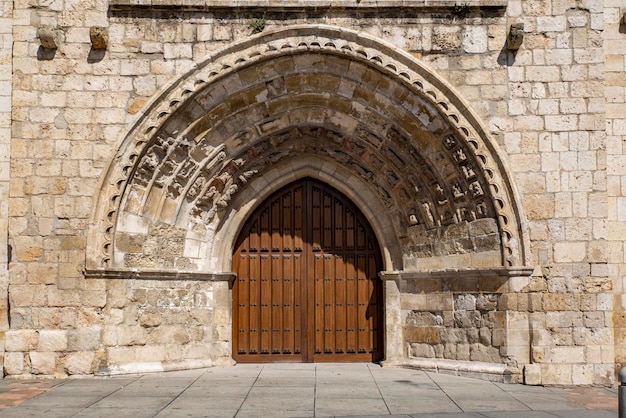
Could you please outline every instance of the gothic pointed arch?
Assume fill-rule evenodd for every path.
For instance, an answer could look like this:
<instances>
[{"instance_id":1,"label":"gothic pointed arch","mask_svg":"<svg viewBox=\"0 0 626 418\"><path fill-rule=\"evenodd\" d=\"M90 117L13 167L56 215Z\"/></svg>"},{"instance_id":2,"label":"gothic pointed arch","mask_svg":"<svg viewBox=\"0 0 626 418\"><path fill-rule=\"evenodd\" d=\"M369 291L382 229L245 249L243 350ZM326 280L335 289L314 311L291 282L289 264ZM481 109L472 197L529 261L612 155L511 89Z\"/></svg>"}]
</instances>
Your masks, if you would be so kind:
<instances>
[{"instance_id":1,"label":"gothic pointed arch","mask_svg":"<svg viewBox=\"0 0 626 418\"><path fill-rule=\"evenodd\" d=\"M386 270L399 270L422 259L450 257L464 264L467 254L489 254L491 266L520 266L525 264L524 222L516 194L498 147L469 107L450 85L413 57L370 35L335 27L302 25L279 29L240 41L212 54L166 88L145 110L122 140L101 180L92 220L87 258L87 269L152 268L194 271L225 271L238 224L260 198L279 188L290 175L323 178L362 205L384 249Z\"/></svg>"}]
</instances>

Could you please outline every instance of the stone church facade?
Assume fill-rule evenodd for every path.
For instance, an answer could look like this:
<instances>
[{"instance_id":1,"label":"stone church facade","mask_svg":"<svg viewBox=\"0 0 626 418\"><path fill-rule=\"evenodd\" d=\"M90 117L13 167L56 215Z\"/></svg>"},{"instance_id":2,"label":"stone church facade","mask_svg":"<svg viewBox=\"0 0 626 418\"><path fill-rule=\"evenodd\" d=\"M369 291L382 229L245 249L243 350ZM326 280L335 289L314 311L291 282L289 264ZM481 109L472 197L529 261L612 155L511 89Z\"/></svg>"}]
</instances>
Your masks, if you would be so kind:
<instances>
[{"instance_id":1,"label":"stone church facade","mask_svg":"<svg viewBox=\"0 0 626 418\"><path fill-rule=\"evenodd\" d=\"M626 4L621 0L598 0L338 1L184 1L0 0L0 284L0 363L5 377L101 375L233 365L236 361L380 361L385 365L415 367L509 382L551 385L612 385L626 358L626 227Z\"/></svg>"}]
</instances>

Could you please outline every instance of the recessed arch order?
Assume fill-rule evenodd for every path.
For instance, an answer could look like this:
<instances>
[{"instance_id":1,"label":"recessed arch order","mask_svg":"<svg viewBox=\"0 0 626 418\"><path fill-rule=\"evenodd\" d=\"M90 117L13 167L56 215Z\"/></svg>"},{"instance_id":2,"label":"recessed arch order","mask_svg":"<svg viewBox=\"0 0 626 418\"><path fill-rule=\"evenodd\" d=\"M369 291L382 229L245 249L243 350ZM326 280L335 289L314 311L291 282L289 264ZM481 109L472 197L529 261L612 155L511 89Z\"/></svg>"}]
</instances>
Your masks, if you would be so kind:
<instances>
[{"instance_id":1,"label":"recessed arch order","mask_svg":"<svg viewBox=\"0 0 626 418\"><path fill-rule=\"evenodd\" d=\"M87 269L143 268L211 272L228 271L233 242L247 215L268 195L293 179L307 176L321 179L344 193L364 210L382 246L386 270L401 270L404 258L456 250L416 245L413 236L449 236L457 225L492 219L502 267L525 265L523 216L512 184L496 145L471 110L451 86L408 53L369 35L335 27L300 25L270 31L233 44L209 56L171 84L149 104L126 134L101 179L95 202L87 254ZM158 244L132 243L135 236L149 236L158 233L163 237Z\"/></svg>"}]
</instances>

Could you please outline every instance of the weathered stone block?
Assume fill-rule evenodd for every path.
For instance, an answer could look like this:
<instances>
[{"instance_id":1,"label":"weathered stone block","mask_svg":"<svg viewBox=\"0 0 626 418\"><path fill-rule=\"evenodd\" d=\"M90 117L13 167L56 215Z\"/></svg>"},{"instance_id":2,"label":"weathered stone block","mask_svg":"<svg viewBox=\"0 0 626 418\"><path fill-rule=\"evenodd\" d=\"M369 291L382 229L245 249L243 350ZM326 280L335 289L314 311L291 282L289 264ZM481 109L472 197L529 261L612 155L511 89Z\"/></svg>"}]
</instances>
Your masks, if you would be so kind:
<instances>
[{"instance_id":1,"label":"weathered stone block","mask_svg":"<svg viewBox=\"0 0 626 418\"><path fill-rule=\"evenodd\" d=\"M412 357L435 358L435 352L433 346L428 344L423 344L415 343L410 345L410 356Z\"/></svg>"},{"instance_id":2,"label":"weathered stone block","mask_svg":"<svg viewBox=\"0 0 626 418\"><path fill-rule=\"evenodd\" d=\"M56 354L51 352L30 352L29 354L31 366L31 373L37 375L54 375L56 371Z\"/></svg>"},{"instance_id":3,"label":"weathered stone block","mask_svg":"<svg viewBox=\"0 0 626 418\"><path fill-rule=\"evenodd\" d=\"M149 310L142 313L139 318L140 324L144 327L155 327L161 324L162 318L162 313L156 310Z\"/></svg>"},{"instance_id":4,"label":"weathered stone block","mask_svg":"<svg viewBox=\"0 0 626 418\"><path fill-rule=\"evenodd\" d=\"M471 311L476 310L476 296L469 294L471 295L460 295L455 298L454 303L454 308L456 311L463 310Z\"/></svg>"},{"instance_id":5,"label":"weathered stone block","mask_svg":"<svg viewBox=\"0 0 626 418\"><path fill-rule=\"evenodd\" d=\"M109 355L109 365L122 365L138 361L136 354L136 346L119 346L117 347L110 347L108 351Z\"/></svg>"},{"instance_id":6,"label":"weathered stone block","mask_svg":"<svg viewBox=\"0 0 626 418\"><path fill-rule=\"evenodd\" d=\"M165 360L166 346L164 345L146 345L144 346L137 346L135 352L138 359L143 362L156 362ZM199 355L194 358L206 358L206 350L203 355Z\"/></svg>"},{"instance_id":7,"label":"weathered stone block","mask_svg":"<svg viewBox=\"0 0 626 418\"><path fill-rule=\"evenodd\" d=\"M417 326L419 327L405 327L404 332L406 341L411 342L434 344L438 344L440 341L440 327Z\"/></svg>"},{"instance_id":8,"label":"weathered stone block","mask_svg":"<svg viewBox=\"0 0 626 418\"><path fill-rule=\"evenodd\" d=\"M139 326L119 326L117 330L117 340L119 345L121 346L144 345L147 341L147 336L146 331L143 327Z\"/></svg>"},{"instance_id":9,"label":"weathered stone block","mask_svg":"<svg viewBox=\"0 0 626 418\"><path fill-rule=\"evenodd\" d=\"M64 366L67 373L71 375L82 374L92 374L94 371L94 364L95 354L92 350L87 352L77 352L68 354L65 358Z\"/></svg>"},{"instance_id":10,"label":"weathered stone block","mask_svg":"<svg viewBox=\"0 0 626 418\"><path fill-rule=\"evenodd\" d=\"M572 385L572 365L566 364L541 364L542 385Z\"/></svg>"},{"instance_id":11,"label":"weathered stone block","mask_svg":"<svg viewBox=\"0 0 626 418\"><path fill-rule=\"evenodd\" d=\"M38 340L38 336L37 331L30 329L25 329L21 330L10 330L6 332L5 337L5 351L26 352L32 350L34 350L37 345Z\"/></svg>"},{"instance_id":12,"label":"weathered stone block","mask_svg":"<svg viewBox=\"0 0 626 418\"><path fill-rule=\"evenodd\" d=\"M594 371L594 365L591 364L581 365L576 364L572 366L572 377L573 381L580 385L593 385L595 380Z\"/></svg>"},{"instance_id":13,"label":"weathered stone block","mask_svg":"<svg viewBox=\"0 0 626 418\"><path fill-rule=\"evenodd\" d=\"M585 362L584 351L584 347L556 347L552 347L546 348L546 351L544 359L545 362L555 364L563 363L566 364L583 363Z\"/></svg>"},{"instance_id":14,"label":"weathered stone block","mask_svg":"<svg viewBox=\"0 0 626 418\"><path fill-rule=\"evenodd\" d=\"M574 344L579 345L607 345L613 343L613 331L609 328L605 328L603 324L601 328L575 328L572 335Z\"/></svg>"},{"instance_id":15,"label":"weathered stone block","mask_svg":"<svg viewBox=\"0 0 626 418\"><path fill-rule=\"evenodd\" d=\"M488 44L487 31L485 27L479 26L470 26L464 28L462 40L463 50L469 53L481 53L486 52L488 48Z\"/></svg>"},{"instance_id":16,"label":"weathered stone block","mask_svg":"<svg viewBox=\"0 0 626 418\"><path fill-rule=\"evenodd\" d=\"M26 373L25 366L24 357L26 355L22 352L4 352L4 368L5 374L10 375L18 375Z\"/></svg>"},{"instance_id":17,"label":"weathered stone block","mask_svg":"<svg viewBox=\"0 0 626 418\"><path fill-rule=\"evenodd\" d=\"M609 386L613 386L615 381L615 374L613 368L611 364L594 364L594 385Z\"/></svg>"},{"instance_id":18,"label":"weathered stone block","mask_svg":"<svg viewBox=\"0 0 626 418\"><path fill-rule=\"evenodd\" d=\"M456 359L458 360L462 360L469 361L470 359L470 345L468 344L457 344L457 348L456 349L457 355Z\"/></svg>"},{"instance_id":19,"label":"weathered stone block","mask_svg":"<svg viewBox=\"0 0 626 418\"><path fill-rule=\"evenodd\" d=\"M69 330L67 334L67 351L90 351L98 349L101 343L101 328L98 326L87 328L81 328Z\"/></svg>"},{"instance_id":20,"label":"weathered stone block","mask_svg":"<svg viewBox=\"0 0 626 418\"><path fill-rule=\"evenodd\" d=\"M170 326L163 325L149 329L146 334L146 341L150 344L166 344L170 343L179 344L186 344L191 341L190 332L186 328L182 328L178 326Z\"/></svg>"},{"instance_id":21,"label":"weathered stone block","mask_svg":"<svg viewBox=\"0 0 626 418\"><path fill-rule=\"evenodd\" d=\"M555 312L546 312L545 317L545 326L550 329L561 328L568 328L579 327L583 326L583 319L582 312L574 311L559 311Z\"/></svg>"},{"instance_id":22,"label":"weathered stone block","mask_svg":"<svg viewBox=\"0 0 626 418\"><path fill-rule=\"evenodd\" d=\"M502 361L498 348L494 347L487 346L480 344L472 344L470 347L470 361L476 361L492 363L501 363Z\"/></svg>"},{"instance_id":23,"label":"weathered stone block","mask_svg":"<svg viewBox=\"0 0 626 418\"><path fill-rule=\"evenodd\" d=\"M66 351L68 343L67 332L66 330L39 330L38 333L38 338L37 351L48 352L53 352Z\"/></svg>"},{"instance_id":24,"label":"weathered stone block","mask_svg":"<svg viewBox=\"0 0 626 418\"><path fill-rule=\"evenodd\" d=\"M565 293L548 293L543 296L543 309L546 311L565 311L578 310L580 306L579 302L581 297L577 294Z\"/></svg>"},{"instance_id":25,"label":"weathered stone block","mask_svg":"<svg viewBox=\"0 0 626 418\"><path fill-rule=\"evenodd\" d=\"M541 374L541 366L537 364L528 364L524 366L524 383L528 385L542 385Z\"/></svg>"}]
</instances>

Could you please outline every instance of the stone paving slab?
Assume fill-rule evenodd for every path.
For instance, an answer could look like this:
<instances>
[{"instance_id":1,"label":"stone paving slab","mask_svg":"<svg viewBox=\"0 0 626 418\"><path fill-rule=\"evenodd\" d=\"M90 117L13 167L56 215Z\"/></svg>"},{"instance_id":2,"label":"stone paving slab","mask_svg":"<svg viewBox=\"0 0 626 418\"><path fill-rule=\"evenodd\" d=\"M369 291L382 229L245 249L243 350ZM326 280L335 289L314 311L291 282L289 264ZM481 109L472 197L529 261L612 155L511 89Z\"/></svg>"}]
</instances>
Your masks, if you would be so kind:
<instances>
[{"instance_id":1,"label":"stone paving slab","mask_svg":"<svg viewBox=\"0 0 626 418\"><path fill-rule=\"evenodd\" d=\"M585 418L614 418L617 413L617 389L588 387L566 388L511 385L402 368L382 368L376 364L360 363L356 364L243 364L232 367L118 377L54 380L0 380L0 417L40 417L53 418L80 417L84 418L126 416L134 418L228 417L336 417L449 418L469 417L494 418L546 418L550 417Z\"/></svg>"}]
</instances>

